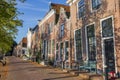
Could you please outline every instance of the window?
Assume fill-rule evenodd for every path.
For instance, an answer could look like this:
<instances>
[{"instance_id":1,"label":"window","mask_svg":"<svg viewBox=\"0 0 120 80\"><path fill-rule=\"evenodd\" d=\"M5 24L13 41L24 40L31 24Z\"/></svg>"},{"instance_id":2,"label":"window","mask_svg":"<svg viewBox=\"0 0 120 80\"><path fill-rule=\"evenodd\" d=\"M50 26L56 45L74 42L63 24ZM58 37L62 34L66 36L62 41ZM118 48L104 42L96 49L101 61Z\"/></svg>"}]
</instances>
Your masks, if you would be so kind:
<instances>
[{"instance_id":1,"label":"window","mask_svg":"<svg viewBox=\"0 0 120 80\"><path fill-rule=\"evenodd\" d=\"M22 43L22 47L27 47L27 44L26 43Z\"/></svg>"},{"instance_id":2,"label":"window","mask_svg":"<svg viewBox=\"0 0 120 80\"><path fill-rule=\"evenodd\" d=\"M113 35L113 31L112 22L112 18L108 18L108 19L102 21L102 37L112 37Z\"/></svg>"},{"instance_id":3,"label":"window","mask_svg":"<svg viewBox=\"0 0 120 80\"><path fill-rule=\"evenodd\" d=\"M60 58L62 61L63 57L63 43L61 43L60 46Z\"/></svg>"},{"instance_id":4,"label":"window","mask_svg":"<svg viewBox=\"0 0 120 80\"><path fill-rule=\"evenodd\" d=\"M62 24L60 28L60 37L63 37L64 35L64 24Z\"/></svg>"},{"instance_id":5,"label":"window","mask_svg":"<svg viewBox=\"0 0 120 80\"><path fill-rule=\"evenodd\" d=\"M95 10L99 8L101 4L101 0L92 0L92 9Z\"/></svg>"},{"instance_id":6,"label":"window","mask_svg":"<svg viewBox=\"0 0 120 80\"><path fill-rule=\"evenodd\" d=\"M95 38L95 34L94 25L89 25L91 26L87 26L87 37L88 51L88 60L93 61L97 60L96 59L96 49Z\"/></svg>"},{"instance_id":7,"label":"window","mask_svg":"<svg viewBox=\"0 0 120 80\"><path fill-rule=\"evenodd\" d=\"M82 52L81 39L81 29L77 30L75 32L75 41L76 53L76 59L78 60L82 60Z\"/></svg>"},{"instance_id":8,"label":"window","mask_svg":"<svg viewBox=\"0 0 120 80\"><path fill-rule=\"evenodd\" d=\"M52 33L51 32L51 28L50 30L51 27L51 24L48 24L48 34Z\"/></svg>"},{"instance_id":9,"label":"window","mask_svg":"<svg viewBox=\"0 0 120 80\"><path fill-rule=\"evenodd\" d=\"M49 40L48 43L48 53L51 54L51 40Z\"/></svg>"},{"instance_id":10,"label":"window","mask_svg":"<svg viewBox=\"0 0 120 80\"><path fill-rule=\"evenodd\" d=\"M53 31L54 23L55 22L51 22L50 25L51 26L50 29L51 33Z\"/></svg>"},{"instance_id":11,"label":"window","mask_svg":"<svg viewBox=\"0 0 120 80\"><path fill-rule=\"evenodd\" d=\"M78 4L78 14L79 18L83 17L85 13L85 4L84 0L80 0Z\"/></svg>"},{"instance_id":12,"label":"window","mask_svg":"<svg viewBox=\"0 0 120 80\"><path fill-rule=\"evenodd\" d=\"M69 42L67 40L65 43L65 60L68 60L69 54L69 49L68 51L69 46Z\"/></svg>"},{"instance_id":13,"label":"window","mask_svg":"<svg viewBox=\"0 0 120 80\"><path fill-rule=\"evenodd\" d=\"M56 60L58 60L58 54L59 50L58 52L59 48L58 43L56 45Z\"/></svg>"},{"instance_id":14,"label":"window","mask_svg":"<svg viewBox=\"0 0 120 80\"><path fill-rule=\"evenodd\" d=\"M54 50L55 46L54 43L55 45L55 40L53 38L52 43L52 54L54 54Z\"/></svg>"}]
</instances>

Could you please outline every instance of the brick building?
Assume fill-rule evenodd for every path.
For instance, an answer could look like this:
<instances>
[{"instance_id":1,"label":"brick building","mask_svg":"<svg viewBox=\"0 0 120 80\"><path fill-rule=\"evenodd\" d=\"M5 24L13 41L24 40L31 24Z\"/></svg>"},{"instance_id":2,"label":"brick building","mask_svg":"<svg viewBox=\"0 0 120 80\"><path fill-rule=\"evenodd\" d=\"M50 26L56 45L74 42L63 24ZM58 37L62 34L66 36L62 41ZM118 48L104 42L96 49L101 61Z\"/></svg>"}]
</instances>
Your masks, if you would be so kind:
<instances>
[{"instance_id":1,"label":"brick building","mask_svg":"<svg viewBox=\"0 0 120 80\"><path fill-rule=\"evenodd\" d=\"M49 62L56 63L58 60L58 64L62 62L61 61L60 54L58 50L56 50L56 44L58 47L58 45L60 46L60 43L58 42L62 42L62 40L64 33L64 26L67 26L66 22L70 15L69 12L70 14L69 6L64 5L60 4L52 3L50 5L50 9L43 19L40 21L38 25L39 25L40 43L41 42L42 42L41 47L42 58L49 63ZM60 49L60 47L58 48ZM58 57L59 55L59 59ZM63 19L64 18L66 19ZM64 40L65 42L65 39Z\"/></svg>"},{"instance_id":2,"label":"brick building","mask_svg":"<svg viewBox=\"0 0 120 80\"><path fill-rule=\"evenodd\" d=\"M120 45L120 36L119 32L120 26L120 1L118 0L67 0L67 2L70 6L71 17L70 17L72 28L71 34L72 33L71 37L74 41L74 44L71 45L73 46L72 53L72 60L74 60L78 62L92 62L96 65L96 69L98 73L107 73L111 71L115 71L117 74L118 70L120 73Z\"/></svg>"},{"instance_id":3,"label":"brick building","mask_svg":"<svg viewBox=\"0 0 120 80\"><path fill-rule=\"evenodd\" d=\"M106 74L106 79L108 75L107 74L112 71L119 72L120 72L120 43L120 35L119 33L120 29L119 24L120 26L120 1L118 0L69 0L65 1L70 5L65 5L52 3L50 4L50 8L46 15L45 16L34 29L33 31L31 43L31 48L33 53L37 52L35 51L39 51L43 54L40 54L42 58L46 63L50 62L59 67L67 69L75 69L79 70L84 68L85 69L90 72L96 72L100 74Z\"/></svg>"}]
</instances>

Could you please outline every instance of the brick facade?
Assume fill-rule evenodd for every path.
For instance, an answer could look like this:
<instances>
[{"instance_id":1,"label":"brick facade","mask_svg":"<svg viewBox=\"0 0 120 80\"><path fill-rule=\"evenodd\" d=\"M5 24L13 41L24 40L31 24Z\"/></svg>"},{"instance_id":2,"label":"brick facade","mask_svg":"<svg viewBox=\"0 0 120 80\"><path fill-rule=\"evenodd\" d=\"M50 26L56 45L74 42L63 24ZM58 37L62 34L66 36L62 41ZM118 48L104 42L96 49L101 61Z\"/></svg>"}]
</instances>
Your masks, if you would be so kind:
<instances>
[{"instance_id":1,"label":"brick facade","mask_svg":"<svg viewBox=\"0 0 120 80\"><path fill-rule=\"evenodd\" d=\"M119 27L120 21L120 1L118 0L98 0L101 1L101 2L97 9L92 9L92 0L84 0L85 3L84 16L83 15L80 19L78 16L78 5L79 7L78 3L83 0L67 0L67 2L70 6L71 17L70 18L72 26L72 34L74 34L74 30L79 29L83 30L82 31L82 52L83 56L81 57L86 57L85 59L87 58L89 53L88 51L88 47L86 31L86 27L91 24L94 24L95 30L95 34L96 50L96 54L97 66L97 70L103 70L101 71L105 72L105 68L106 66L105 61L106 57L104 56L108 53L105 53L105 47L106 49L104 41L108 40L112 38L113 40L113 41L114 61L113 63L115 63L115 70L116 72L120 71L119 60L120 62L119 57L120 56L119 53L120 49L119 44L120 43L119 38L120 34L119 36L119 31L120 25ZM110 17L112 20L112 26L113 36L109 37L102 37L103 32L102 27L102 22L105 20L109 19ZM72 53L75 54L74 50L73 49ZM74 35L71 36L74 38ZM108 48L110 47L109 45Z\"/></svg>"},{"instance_id":2,"label":"brick facade","mask_svg":"<svg viewBox=\"0 0 120 80\"><path fill-rule=\"evenodd\" d=\"M119 48L120 42L120 32L119 34L120 28L120 1L118 0L67 0L68 6L60 4L56 4L52 3L50 5L50 9L43 19L39 22L37 31L38 29L37 35L38 39L36 42L36 34L32 34L32 45L33 51L37 46L38 50L41 46L41 55L43 59L44 60L48 62L52 62L53 64L62 68L77 69L79 69L78 66L81 66L80 62L95 62L96 67L95 67L97 72L102 74L106 72L108 73L110 71L120 72L120 56L119 51L120 53L120 46Z\"/></svg>"}]
</instances>

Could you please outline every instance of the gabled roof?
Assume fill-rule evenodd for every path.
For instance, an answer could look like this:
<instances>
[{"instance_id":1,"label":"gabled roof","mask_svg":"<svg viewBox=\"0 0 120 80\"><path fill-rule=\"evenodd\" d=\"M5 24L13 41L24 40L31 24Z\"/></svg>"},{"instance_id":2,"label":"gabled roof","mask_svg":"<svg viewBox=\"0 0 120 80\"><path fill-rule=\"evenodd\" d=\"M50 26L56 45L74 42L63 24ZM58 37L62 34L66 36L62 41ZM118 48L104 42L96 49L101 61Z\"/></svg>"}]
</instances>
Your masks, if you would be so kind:
<instances>
[{"instance_id":1,"label":"gabled roof","mask_svg":"<svg viewBox=\"0 0 120 80\"><path fill-rule=\"evenodd\" d=\"M52 12L52 8L55 12L55 24L57 24L59 17L61 7L64 8L65 11L68 18L70 17L70 7L67 5L61 4L51 3L50 5L50 9L49 10L45 15L43 19L43 20L39 21L42 22L43 21L50 12L51 10Z\"/></svg>"},{"instance_id":2,"label":"gabled roof","mask_svg":"<svg viewBox=\"0 0 120 80\"><path fill-rule=\"evenodd\" d=\"M56 12L56 14L59 14L60 12L60 8L63 7L64 8L66 12L70 12L70 7L67 5L61 4L51 3L50 5L50 9L54 9Z\"/></svg>"},{"instance_id":3,"label":"gabled roof","mask_svg":"<svg viewBox=\"0 0 120 80\"><path fill-rule=\"evenodd\" d=\"M66 10L66 15L69 19L70 15L70 7L67 5L61 4L51 3L50 8L50 10L53 9L57 12L56 13L55 24L57 24L59 18L60 10L61 7L64 8L65 12Z\"/></svg>"}]
</instances>

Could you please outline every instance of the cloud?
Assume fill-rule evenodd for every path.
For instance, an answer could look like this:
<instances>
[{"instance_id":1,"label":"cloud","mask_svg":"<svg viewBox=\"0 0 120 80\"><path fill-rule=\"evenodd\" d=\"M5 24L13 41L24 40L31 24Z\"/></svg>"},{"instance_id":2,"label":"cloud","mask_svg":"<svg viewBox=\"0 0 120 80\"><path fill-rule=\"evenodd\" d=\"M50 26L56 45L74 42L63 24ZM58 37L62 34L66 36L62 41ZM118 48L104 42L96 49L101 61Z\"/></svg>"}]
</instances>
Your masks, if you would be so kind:
<instances>
[{"instance_id":1,"label":"cloud","mask_svg":"<svg viewBox=\"0 0 120 80\"><path fill-rule=\"evenodd\" d=\"M24 16L19 16L19 20L20 19L24 20L24 22L29 22L27 23L32 22L34 22L32 21L36 22L41 19L42 19L42 16L34 15L35 16L27 15L22 15Z\"/></svg>"},{"instance_id":2,"label":"cloud","mask_svg":"<svg viewBox=\"0 0 120 80\"><path fill-rule=\"evenodd\" d=\"M28 3L24 3L16 2L18 3L17 7L20 9L25 9L35 11L43 12L47 12L49 10L45 8L36 7L33 5Z\"/></svg>"}]
</instances>

